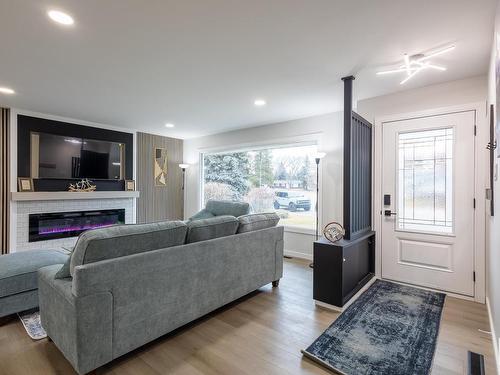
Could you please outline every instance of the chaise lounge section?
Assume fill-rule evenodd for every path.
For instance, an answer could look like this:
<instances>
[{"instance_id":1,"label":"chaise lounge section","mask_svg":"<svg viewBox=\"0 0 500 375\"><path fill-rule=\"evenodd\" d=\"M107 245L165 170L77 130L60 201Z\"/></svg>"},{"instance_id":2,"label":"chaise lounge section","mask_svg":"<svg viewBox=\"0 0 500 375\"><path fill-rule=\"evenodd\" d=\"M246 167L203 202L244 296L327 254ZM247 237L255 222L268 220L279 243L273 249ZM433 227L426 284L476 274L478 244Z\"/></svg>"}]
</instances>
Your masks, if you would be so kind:
<instances>
[{"instance_id":1,"label":"chaise lounge section","mask_svg":"<svg viewBox=\"0 0 500 375\"><path fill-rule=\"evenodd\" d=\"M5 316L38 307L38 287L37 272L39 268L57 264L59 268L67 261L69 256L57 250L44 250L40 249L13 253L0 256L0 317Z\"/></svg>"}]
</instances>

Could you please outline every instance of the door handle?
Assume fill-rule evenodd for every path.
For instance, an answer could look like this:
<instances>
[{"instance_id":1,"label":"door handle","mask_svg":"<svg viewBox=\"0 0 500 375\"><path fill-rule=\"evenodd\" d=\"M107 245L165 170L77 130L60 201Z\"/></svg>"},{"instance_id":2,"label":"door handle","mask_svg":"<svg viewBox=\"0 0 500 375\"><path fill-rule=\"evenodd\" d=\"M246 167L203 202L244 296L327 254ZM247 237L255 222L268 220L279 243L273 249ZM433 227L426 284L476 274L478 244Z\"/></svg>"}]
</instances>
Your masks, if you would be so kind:
<instances>
[{"instance_id":1,"label":"door handle","mask_svg":"<svg viewBox=\"0 0 500 375\"><path fill-rule=\"evenodd\" d=\"M395 212L390 211L392 210L385 210L384 213L385 216L390 216L394 215L394 216L398 214Z\"/></svg>"}]
</instances>

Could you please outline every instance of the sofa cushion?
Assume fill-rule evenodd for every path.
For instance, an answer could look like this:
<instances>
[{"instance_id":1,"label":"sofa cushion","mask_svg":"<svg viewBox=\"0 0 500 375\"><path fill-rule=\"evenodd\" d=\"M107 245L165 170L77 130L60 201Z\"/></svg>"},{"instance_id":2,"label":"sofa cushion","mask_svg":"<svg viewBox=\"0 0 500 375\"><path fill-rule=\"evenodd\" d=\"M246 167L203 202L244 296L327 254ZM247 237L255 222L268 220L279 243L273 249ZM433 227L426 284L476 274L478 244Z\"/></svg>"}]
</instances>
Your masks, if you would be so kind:
<instances>
[{"instance_id":1,"label":"sofa cushion","mask_svg":"<svg viewBox=\"0 0 500 375\"><path fill-rule=\"evenodd\" d=\"M230 215L236 217L243 215L249 214L249 204L245 202L227 201L209 200L206 205L206 210L210 212L215 216Z\"/></svg>"},{"instance_id":2,"label":"sofa cushion","mask_svg":"<svg viewBox=\"0 0 500 375\"><path fill-rule=\"evenodd\" d=\"M73 277L75 267L80 265L139 253L184 244L186 236L187 228L186 224L181 221L169 221L145 224L123 225L113 226L91 230L82 233L78 239L71 257L70 268L70 273Z\"/></svg>"},{"instance_id":3,"label":"sofa cushion","mask_svg":"<svg viewBox=\"0 0 500 375\"><path fill-rule=\"evenodd\" d=\"M4 297L15 294L27 291L38 289L37 274L37 270L48 265L63 264L69 256L57 250L31 250L29 251L23 251L0 256L0 297Z\"/></svg>"},{"instance_id":4,"label":"sofa cushion","mask_svg":"<svg viewBox=\"0 0 500 375\"><path fill-rule=\"evenodd\" d=\"M239 223L237 217L226 215L222 215L211 218L192 221L188 223L188 231L186 243L192 243L236 234Z\"/></svg>"},{"instance_id":5,"label":"sofa cushion","mask_svg":"<svg viewBox=\"0 0 500 375\"><path fill-rule=\"evenodd\" d=\"M253 214L245 215L238 217L239 225L237 233L244 233L257 230L273 227L277 225L280 219L276 213L259 213Z\"/></svg>"}]
</instances>

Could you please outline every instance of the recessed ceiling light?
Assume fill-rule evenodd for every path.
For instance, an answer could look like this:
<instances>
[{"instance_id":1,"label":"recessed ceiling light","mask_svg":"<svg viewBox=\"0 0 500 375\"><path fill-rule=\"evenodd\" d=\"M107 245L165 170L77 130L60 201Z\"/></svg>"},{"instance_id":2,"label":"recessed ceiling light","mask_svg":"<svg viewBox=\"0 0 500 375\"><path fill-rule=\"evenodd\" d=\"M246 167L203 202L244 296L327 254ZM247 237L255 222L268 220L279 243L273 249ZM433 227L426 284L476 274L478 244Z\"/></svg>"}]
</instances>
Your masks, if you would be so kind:
<instances>
[{"instance_id":1,"label":"recessed ceiling light","mask_svg":"<svg viewBox=\"0 0 500 375\"><path fill-rule=\"evenodd\" d=\"M72 25L74 24L74 20L69 14L56 10L51 10L46 14L54 21L61 24L66 25Z\"/></svg>"},{"instance_id":2,"label":"recessed ceiling light","mask_svg":"<svg viewBox=\"0 0 500 375\"><path fill-rule=\"evenodd\" d=\"M166 123L165 126L167 128L173 128L176 126L174 124L170 123Z\"/></svg>"},{"instance_id":3,"label":"recessed ceiling light","mask_svg":"<svg viewBox=\"0 0 500 375\"><path fill-rule=\"evenodd\" d=\"M256 106L259 107L265 106L267 104L265 100L261 99L257 99L254 101L254 105Z\"/></svg>"},{"instance_id":4,"label":"recessed ceiling light","mask_svg":"<svg viewBox=\"0 0 500 375\"><path fill-rule=\"evenodd\" d=\"M13 94L15 94L15 91L10 88L6 87L0 87L0 93L12 95Z\"/></svg>"}]
</instances>

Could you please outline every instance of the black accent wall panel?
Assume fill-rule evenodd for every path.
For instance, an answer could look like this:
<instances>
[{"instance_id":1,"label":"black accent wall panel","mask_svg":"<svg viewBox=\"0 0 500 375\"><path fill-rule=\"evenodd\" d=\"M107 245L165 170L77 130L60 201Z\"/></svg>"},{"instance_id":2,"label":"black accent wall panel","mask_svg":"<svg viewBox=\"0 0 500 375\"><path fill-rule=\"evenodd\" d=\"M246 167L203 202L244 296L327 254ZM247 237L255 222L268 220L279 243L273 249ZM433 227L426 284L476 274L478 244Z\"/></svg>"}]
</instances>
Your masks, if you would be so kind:
<instances>
[{"instance_id":1,"label":"black accent wall panel","mask_svg":"<svg viewBox=\"0 0 500 375\"><path fill-rule=\"evenodd\" d=\"M343 223L346 232L344 238L346 240L356 239L370 231L372 226L372 202L371 198L372 192L372 125L365 119L353 111L352 106L352 88L353 76L343 77L344 85L344 175L343 184L344 192L343 196L344 200L343 205Z\"/></svg>"},{"instance_id":2,"label":"black accent wall panel","mask_svg":"<svg viewBox=\"0 0 500 375\"><path fill-rule=\"evenodd\" d=\"M372 129L370 123L354 112L353 111L351 122L351 163L350 167L351 171L350 208L350 217L349 230L352 238L356 238L360 235L371 230L372 225L371 220L372 216L371 199L372 182L371 178L372 140Z\"/></svg>"},{"instance_id":3,"label":"black accent wall panel","mask_svg":"<svg viewBox=\"0 0 500 375\"><path fill-rule=\"evenodd\" d=\"M94 127L22 115L18 115L17 120L17 139L18 177L30 177L31 173L30 169L31 159L30 150L31 132L39 132L71 137L117 142L125 144L125 179L133 179L133 133L122 132ZM69 183L74 182L72 179L57 179L41 178L34 180L34 185L35 191L67 191ZM98 190L124 190L124 181L116 180L97 180L92 180L96 185Z\"/></svg>"},{"instance_id":4,"label":"black accent wall panel","mask_svg":"<svg viewBox=\"0 0 500 375\"><path fill-rule=\"evenodd\" d=\"M10 123L9 125L10 110L5 108L0 108L0 201L1 205L0 212L0 253L5 254L9 253L10 207L10 198L9 194L10 188L10 148L9 139Z\"/></svg>"}]
</instances>

